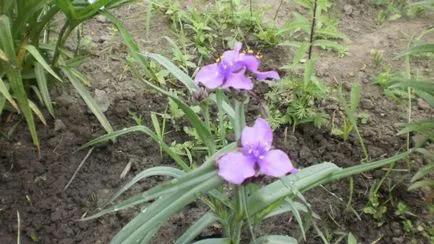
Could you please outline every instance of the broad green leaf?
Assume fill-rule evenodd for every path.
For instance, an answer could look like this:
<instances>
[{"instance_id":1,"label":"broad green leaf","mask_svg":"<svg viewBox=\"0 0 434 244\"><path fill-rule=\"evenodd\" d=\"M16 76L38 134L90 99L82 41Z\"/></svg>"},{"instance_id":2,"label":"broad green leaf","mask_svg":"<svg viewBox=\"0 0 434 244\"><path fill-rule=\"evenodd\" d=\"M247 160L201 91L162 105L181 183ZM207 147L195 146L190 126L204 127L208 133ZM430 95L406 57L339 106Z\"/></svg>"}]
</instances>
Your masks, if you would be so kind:
<instances>
[{"instance_id":1,"label":"broad green leaf","mask_svg":"<svg viewBox=\"0 0 434 244\"><path fill-rule=\"evenodd\" d=\"M58 80L62 82L61 78L57 75L51 67L45 60L34 46L30 45L26 45L24 48L28 51L43 68L54 77Z\"/></svg>"},{"instance_id":2,"label":"broad green leaf","mask_svg":"<svg viewBox=\"0 0 434 244\"><path fill-rule=\"evenodd\" d=\"M92 140L78 148L77 151L87 147L95 145L115 139L120 136L128 134L134 132L140 132L144 133L149 136L160 145L165 152L183 169L188 171L189 167L176 152L171 149L164 141L151 130L145 126L134 126L132 127L126 128L106 134Z\"/></svg>"},{"instance_id":3,"label":"broad green leaf","mask_svg":"<svg viewBox=\"0 0 434 244\"><path fill-rule=\"evenodd\" d=\"M369 163L366 163L343 169L342 169L331 163L326 162L308 167L299 171L298 173L283 177L263 187L250 196L247 201L249 212L252 216L285 197L294 197L297 191L304 192L317 186L323 184L353 175L358 174L390 164L406 157L409 153L413 152L413 148L407 152L401 153L389 158Z\"/></svg>"},{"instance_id":4,"label":"broad green leaf","mask_svg":"<svg viewBox=\"0 0 434 244\"><path fill-rule=\"evenodd\" d=\"M175 244L188 244L192 242L201 232L209 226L218 221L218 219L213 213L209 212L207 212L190 226L183 234L182 236L178 238Z\"/></svg>"},{"instance_id":5,"label":"broad green leaf","mask_svg":"<svg viewBox=\"0 0 434 244\"><path fill-rule=\"evenodd\" d=\"M49 95L48 84L45 73L41 64L39 63L35 63L35 71L36 79L41 96L44 103L52 117L55 117L54 109L53 108L50 93Z\"/></svg>"},{"instance_id":6,"label":"broad green leaf","mask_svg":"<svg viewBox=\"0 0 434 244\"><path fill-rule=\"evenodd\" d=\"M68 78L71 83L83 99L89 108L97 118L100 123L107 132L113 132L113 130L110 124L98 105L91 96L87 90L78 79L76 75L74 74L73 69L70 69L66 67L61 67L62 70Z\"/></svg>"},{"instance_id":7,"label":"broad green leaf","mask_svg":"<svg viewBox=\"0 0 434 244\"><path fill-rule=\"evenodd\" d=\"M294 188L301 192L312 187L330 175L334 172L341 171L342 169L331 163L321 163L301 170L295 174L280 178L272 183L261 188L247 199L247 204L249 212L252 216L277 201L287 196L294 195Z\"/></svg>"},{"instance_id":8,"label":"broad green leaf","mask_svg":"<svg viewBox=\"0 0 434 244\"><path fill-rule=\"evenodd\" d=\"M0 92L3 96L18 112L20 111L17 105L13 99L11 95L7 86L0 77Z\"/></svg>"},{"instance_id":9,"label":"broad green leaf","mask_svg":"<svg viewBox=\"0 0 434 244\"><path fill-rule=\"evenodd\" d=\"M251 242L251 244L296 244L298 243L296 239L292 237L288 236L280 235L265 235L267 236L263 236L257 239L256 242Z\"/></svg>"}]
</instances>

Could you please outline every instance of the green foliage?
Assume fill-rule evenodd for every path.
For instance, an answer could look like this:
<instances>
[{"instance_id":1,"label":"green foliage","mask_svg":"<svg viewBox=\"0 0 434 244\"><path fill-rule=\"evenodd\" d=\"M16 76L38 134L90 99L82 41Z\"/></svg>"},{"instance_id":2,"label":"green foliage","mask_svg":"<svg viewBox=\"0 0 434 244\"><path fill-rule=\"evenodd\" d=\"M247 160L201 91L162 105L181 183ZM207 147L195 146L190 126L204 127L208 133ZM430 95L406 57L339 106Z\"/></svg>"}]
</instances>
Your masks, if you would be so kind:
<instances>
[{"instance_id":1,"label":"green foliage","mask_svg":"<svg viewBox=\"0 0 434 244\"><path fill-rule=\"evenodd\" d=\"M360 101L360 84L354 83L351 88L350 96L348 102L345 98L341 87L339 87L338 92L338 99L344 109L346 116L343 116L343 121L342 128L336 128L332 124L332 134L338 135L342 135L345 141L348 139L349 135L353 129L355 130L359 140L359 142L365 157L365 159L368 159L369 155L364 143L363 139L359 131L358 124L358 119L359 115L358 115L357 111Z\"/></svg>"},{"instance_id":2,"label":"green foliage","mask_svg":"<svg viewBox=\"0 0 434 244\"><path fill-rule=\"evenodd\" d=\"M0 7L0 113L5 109L14 112L22 113L25 118L35 146L39 149L39 144L34 117L34 113L45 124L45 120L38 106L42 105L46 107L53 118L55 114L49 91L52 87L61 85L64 80L70 81L107 132L111 132L112 128L104 115L96 104L83 84L88 84L87 79L75 69L83 59L63 49L70 35L80 24L100 13L102 5L107 9L117 7L131 0L100 0L92 4L82 0L71 1L67 0L4 0ZM65 21L56 39L50 40L51 24L58 15L65 17ZM33 101L34 97L38 98L39 104ZM60 69L66 77L60 75Z\"/></svg>"},{"instance_id":3,"label":"green foliage","mask_svg":"<svg viewBox=\"0 0 434 244\"><path fill-rule=\"evenodd\" d=\"M293 78L287 77L275 84L269 92L264 95L268 102L270 117L270 122L273 128L277 128L282 125L289 124L293 125L294 130L297 125L305 123L314 123L315 126L322 127L327 121L328 116L319 109L319 105L326 96L328 89L318 78L312 76L306 85L301 77L295 77Z\"/></svg>"},{"instance_id":4,"label":"green foliage","mask_svg":"<svg viewBox=\"0 0 434 244\"><path fill-rule=\"evenodd\" d=\"M404 16L411 17L415 17L420 15L427 11L434 9L434 1L419 1L397 0L387 1L389 0L370 0L373 4L380 7L381 9L377 16L378 21L383 22L387 21L391 21L399 19Z\"/></svg>"},{"instance_id":5,"label":"green foliage","mask_svg":"<svg viewBox=\"0 0 434 244\"><path fill-rule=\"evenodd\" d=\"M380 226L384 224L385 220L385 215L387 211L387 207L386 202L381 202L380 198L379 189L379 185L380 187L382 183L378 184L374 181L370 188L369 195L369 201L367 205L363 208L363 212L366 214L372 215L372 216L376 221L378 226Z\"/></svg>"}]
</instances>

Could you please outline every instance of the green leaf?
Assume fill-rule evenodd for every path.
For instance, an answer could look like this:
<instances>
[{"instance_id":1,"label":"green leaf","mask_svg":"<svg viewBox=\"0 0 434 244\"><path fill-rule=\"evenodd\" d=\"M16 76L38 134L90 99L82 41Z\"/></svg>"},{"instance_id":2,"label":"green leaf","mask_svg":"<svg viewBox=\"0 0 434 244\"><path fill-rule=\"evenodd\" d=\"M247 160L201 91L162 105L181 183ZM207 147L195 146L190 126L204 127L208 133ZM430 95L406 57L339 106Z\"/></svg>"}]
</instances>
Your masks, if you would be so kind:
<instances>
[{"instance_id":1,"label":"green leaf","mask_svg":"<svg viewBox=\"0 0 434 244\"><path fill-rule=\"evenodd\" d=\"M7 78L17 102L19 107L23 114L26 120L33 142L39 152L40 146L35 123L32 111L31 111L26 92L21 75L20 71L20 67L16 67L18 64L14 46L14 41L12 37L10 24L8 16L1 15L0 18L0 46L9 58L9 63L0 62L0 68L4 70L6 74Z\"/></svg>"},{"instance_id":2,"label":"green leaf","mask_svg":"<svg viewBox=\"0 0 434 244\"><path fill-rule=\"evenodd\" d=\"M43 68L54 77L58 80L62 82L62 80L54 71L41 55L37 49L34 46L30 45L26 45L24 48L28 51Z\"/></svg>"},{"instance_id":3,"label":"green leaf","mask_svg":"<svg viewBox=\"0 0 434 244\"><path fill-rule=\"evenodd\" d=\"M397 58L404 56L411 55L416 55L424 53L434 53L434 44L421 44L423 45L418 45L414 47L409 50L402 53L397 56Z\"/></svg>"},{"instance_id":4,"label":"green leaf","mask_svg":"<svg viewBox=\"0 0 434 244\"><path fill-rule=\"evenodd\" d=\"M229 241L225 238L208 238L210 239L205 239L192 243L195 244L227 244L228 242Z\"/></svg>"},{"instance_id":5,"label":"green leaf","mask_svg":"<svg viewBox=\"0 0 434 244\"><path fill-rule=\"evenodd\" d=\"M47 123L44 116L43 115L39 108L30 100L28 100L29 106L30 108L37 116L46 127Z\"/></svg>"},{"instance_id":6,"label":"green leaf","mask_svg":"<svg viewBox=\"0 0 434 244\"><path fill-rule=\"evenodd\" d=\"M409 191L415 190L415 189L423 187L428 187L432 189L434 188L434 180L420 180L422 181L418 181L410 185L408 188Z\"/></svg>"},{"instance_id":7,"label":"green leaf","mask_svg":"<svg viewBox=\"0 0 434 244\"><path fill-rule=\"evenodd\" d=\"M145 56L153 59L168 70L173 75L186 86L190 93L194 92L197 88L196 84L194 82L191 78L175 65L162 55L153 53L149 53L145 55Z\"/></svg>"},{"instance_id":8,"label":"green leaf","mask_svg":"<svg viewBox=\"0 0 434 244\"><path fill-rule=\"evenodd\" d=\"M166 167L163 166L159 167L154 167L143 171L138 174L126 184L119 189L107 202L103 207L104 207L108 204L112 203L115 200L122 194L138 182L152 176L169 176L173 177L178 178L186 174L185 173L185 172L181 170L171 167Z\"/></svg>"},{"instance_id":9,"label":"green leaf","mask_svg":"<svg viewBox=\"0 0 434 244\"><path fill-rule=\"evenodd\" d=\"M301 220L301 216L298 210L291 200L287 200L286 202L291 210L299 226L303 236L304 240L306 240L306 235L302 219Z\"/></svg>"},{"instance_id":10,"label":"green leaf","mask_svg":"<svg viewBox=\"0 0 434 244\"><path fill-rule=\"evenodd\" d=\"M55 117L54 110L53 108L50 93L49 95L48 85L45 73L41 64L39 63L35 63L35 71L36 79L41 96L44 103L52 117Z\"/></svg>"},{"instance_id":11,"label":"green leaf","mask_svg":"<svg viewBox=\"0 0 434 244\"><path fill-rule=\"evenodd\" d=\"M188 244L192 242L201 232L209 226L218 221L218 219L213 213L209 212L207 212L201 217L184 232L182 236L178 238L175 244Z\"/></svg>"},{"instance_id":12,"label":"green leaf","mask_svg":"<svg viewBox=\"0 0 434 244\"><path fill-rule=\"evenodd\" d=\"M4 52L0 49L0 60L2 60L6 62L10 61L9 60L9 59Z\"/></svg>"},{"instance_id":13,"label":"green leaf","mask_svg":"<svg viewBox=\"0 0 434 244\"><path fill-rule=\"evenodd\" d=\"M354 235L350 232L349 234L348 232L347 244L357 244L357 241Z\"/></svg>"},{"instance_id":14,"label":"green leaf","mask_svg":"<svg viewBox=\"0 0 434 244\"><path fill-rule=\"evenodd\" d=\"M3 97L7 99L7 100L18 112L20 111L17 105L13 99L11 95L7 86L0 77L0 92L3 96Z\"/></svg>"},{"instance_id":15,"label":"green leaf","mask_svg":"<svg viewBox=\"0 0 434 244\"><path fill-rule=\"evenodd\" d=\"M427 175L434 172L434 162L432 163L427 165L419 169L416 173L412 178L411 181L412 183L416 181L421 179Z\"/></svg>"},{"instance_id":16,"label":"green leaf","mask_svg":"<svg viewBox=\"0 0 434 244\"><path fill-rule=\"evenodd\" d=\"M257 239L256 242L251 242L251 244L292 244L296 244L298 243L296 239L292 237L288 236L280 235L265 235L267 236L263 236Z\"/></svg>"},{"instance_id":17,"label":"green leaf","mask_svg":"<svg viewBox=\"0 0 434 244\"><path fill-rule=\"evenodd\" d=\"M113 130L105 115L102 112L100 108L80 81L75 73L78 72L71 68L63 67L61 67L61 69L65 74L68 78L71 83L83 99L87 105L88 107L97 118L100 123L107 132L113 132Z\"/></svg>"},{"instance_id":18,"label":"green leaf","mask_svg":"<svg viewBox=\"0 0 434 244\"><path fill-rule=\"evenodd\" d=\"M356 83L352 85L350 97L350 114L348 114L348 115L353 123L356 124L356 112L360 102L360 84Z\"/></svg>"},{"instance_id":19,"label":"green leaf","mask_svg":"<svg viewBox=\"0 0 434 244\"><path fill-rule=\"evenodd\" d=\"M131 221L118 232L111 242L112 244L123 243L132 243L143 238L147 233L155 228L160 227L170 216L179 211L188 204L194 201L202 194L204 194L213 189L223 184L222 180L215 171L212 176L209 177L202 182L194 186L159 199L154 202Z\"/></svg>"}]
</instances>

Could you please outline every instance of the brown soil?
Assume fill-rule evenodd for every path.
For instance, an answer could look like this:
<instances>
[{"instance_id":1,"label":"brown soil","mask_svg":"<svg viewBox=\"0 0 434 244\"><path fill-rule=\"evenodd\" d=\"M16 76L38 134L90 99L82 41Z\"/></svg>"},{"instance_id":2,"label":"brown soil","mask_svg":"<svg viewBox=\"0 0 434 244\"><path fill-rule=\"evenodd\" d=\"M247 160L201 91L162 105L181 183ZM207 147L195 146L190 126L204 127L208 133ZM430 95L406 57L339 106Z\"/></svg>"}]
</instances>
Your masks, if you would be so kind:
<instances>
[{"instance_id":1,"label":"brown soil","mask_svg":"<svg viewBox=\"0 0 434 244\"><path fill-rule=\"evenodd\" d=\"M94 221L83 222L77 221L83 214L94 209L120 186L143 169L159 165L169 164L167 158L160 156L159 148L151 139L139 134L119 138L115 144L111 143L95 148L68 188L64 188L87 153L85 150L73 153L77 147L103 132L96 120L72 89L65 88L52 90L55 98L58 124L61 120L65 126L54 130L55 120L50 121L48 127L38 126L41 145L40 156L36 153L23 121L19 123L15 131L8 140L0 138L0 243L15 243L18 228L17 211L20 215L22 243L107 243L114 234L134 216L135 211L126 211L103 217ZM352 81L362 82L361 110L370 114L369 123L360 127L372 160L387 157L405 149L405 137L396 135L400 128L398 123L406 121L406 107L384 97L380 88L370 83L382 68L376 66L369 53L371 49L384 50L386 64L398 70L402 68L402 60L389 61L395 54L405 49L407 42L403 33L416 36L433 23L433 16L425 16L414 19L406 19L380 24L375 21L377 10L362 1L336 1L334 12L341 16L340 29L352 40L348 43L350 55L340 58L325 51L317 65L317 75L329 85L343 84L348 88ZM166 101L140 84L125 69L124 59L127 53L118 36L112 34L111 25L99 17L84 27L85 34L93 38L88 48L92 55L82 69L93 82L91 90L102 94L102 101L109 105L106 115L116 129L133 125L129 111L136 111L143 115L145 125L150 125L149 118L150 111L163 111ZM379 170L355 177L355 190L353 198L353 207L361 216L361 221L352 213L343 211L349 195L348 181L344 180L311 191L305 195L315 211L323 218L322 227L339 237L337 232L353 232L361 243L370 243L378 239L380 243L408 243L414 239L419 243L429 242L422 235L405 233L399 219L393 215L394 209L390 206L384 226L378 227L370 216L363 214L361 210L367 202L370 184L383 176L385 171ZM276 134L276 146L287 152L298 167L305 167L319 162L330 161L342 167L359 164L363 157L356 137L352 137L346 142L330 135L328 129L319 129L308 125L299 127L294 134L282 127ZM154 14L149 39L145 37L145 8L143 3L115 11L145 50L166 53L167 44L159 37L170 34L168 19ZM153 243L171 243L205 210L201 204L194 204L172 219L160 230ZM419 217L412 219L416 223L427 221L423 192L407 192L406 185L410 179L403 178L394 192L396 200L404 201ZM290 216L280 216L264 223L257 231L258 236L265 233L297 234L296 223ZM291 56L288 50L280 47L275 51L264 52L268 67L278 67L288 62ZM417 101L413 106L413 119L432 117L434 111ZM138 184L134 191L142 191L164 180L159 176ZM0 129L6 132L18 121L17 115L11 115ZM330 98L326 105L326 110L330 115L338 109L337 103ZM218 229L211 228L203 233L203 237L220 235ZM279 15L280 22L289 12L290 6L284 5ZM133 165L126 177L120 180L121 173L129 162ZM312 230L308 237L308 243L321 243ZM344 14L343 7L348 4L355 10L350 14ZM408 177L412 174L396 174L396 178ZM167 138L179 138L175 131ZM420 64L427 69L434 66L428 64ZM423 164L422 159L415 159L417 164Z\"/></svg>"}]
</instances>

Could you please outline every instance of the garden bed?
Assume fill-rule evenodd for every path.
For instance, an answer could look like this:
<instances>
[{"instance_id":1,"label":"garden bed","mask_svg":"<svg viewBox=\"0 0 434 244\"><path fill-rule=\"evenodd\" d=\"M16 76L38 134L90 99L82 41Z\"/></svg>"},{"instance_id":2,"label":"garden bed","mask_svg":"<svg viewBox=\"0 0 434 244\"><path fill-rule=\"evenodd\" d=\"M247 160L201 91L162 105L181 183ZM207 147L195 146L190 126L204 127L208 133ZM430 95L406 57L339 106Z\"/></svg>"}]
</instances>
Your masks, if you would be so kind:
<instances>
[{"instance_id":1,"label":"garden bed","mask_svg":"<svg viewBox=\"0 0 434 244\"><path fill-rule=\"evenodd\" d=\"M38 125L42 151L38 154L35 150L24 122L20 122L8 140L0 138L0 243L15 243L18 229L17 216L19 211L22 243L107 243L113 235L134 216L134 211L123 211L91 221L78 221L84 214L95 210L98 205L135 174L146 168L159 165L173 165L169 159L160 153L158 145L144 135L137 134L120 137L116 142L96 147L89 155L68 188L64 189L89 150L73 151L78 147L93 138L104 133L97 121L76 93L66 87L52 90L58 119L49 121L48 126ZM417 35L434 23L432 14L410 19L405 18L380 24L375 20L378 10L363 1L336 1L334 11L341 16L340 30L348 36L349 55L342 57L329 52L323 52L317 64L316 75L329 86L341 84L348 89L354 81L360 81L362 89L361 110L370 115L368 122L359 126L372 160L385 158L405 150L405 135L398 136L399 124L407 121L406 105L397 103L384 96L382 88L371 83L381 70L375 63L370 51L376 49L384 51L384 60L395 70L403 69L403 61L391 59L398 53L406 49L408 42L404 34ZM151 111L164 112L167 101L166 97L161 96L139 83L130 72L125 71L127 50L106 19L99 16L84 27L84 34L92 37L89 48L91 56L81 68L88 76L92 84L91 89L101 104L107 106L106 116L117 130L134 124L130 112L136 112L143 115L144 124L151 126L150 115ZM352 232L360 243L408 243L414 239L419 243L429 243L420 231L412 234L406 233L399 218L395 216L393 207L388 207L385 223L380 227L370 215L363 214L362 209L367 204L370 184L384 176L385 171L381 169L354 177L354 193L351 206L361 215L359 220L353 212L345 210L349 195L349 180L342 180L308 192L306 198L322 219L322 226L336 241L340 233ZM275 146L287 152L296 166L301 168L325 161L333 162L341 168L359 164L364 157L356 137L352 135L345 143L341 138L330 135L330 128L319 129L311 125L299 125L293 134L291 127L281 127L275 133ZM160 36L170 35L169 22L165 17L154 14L149 38L145 38L145 4L139 3L115 11L145 50L163 53L168 45ZM205 210L200 202L188 207L162 227L152 243L172 243ZM415 228L429 222L423 191L407 192L409 175L396 173L395 180L406 177L394 190L394 196L397 201L402 201L419 217L414 218ZM266 222L257 231L263 233L297 234L296 221L289 215L274 218ZM289 62L292 54L283 46L273 50L263 50L263 62L266 67L278 68ZM434 111L422 101L416 100L412 107L414 120L432 117ZM133 191L142 191L161 182L166 178L154 177L139 184ZM331 115L340 108L336 100L329 98L324 105L325 111ZM18 115L11 114L1 130L8 131L19 119ZM183 136L170 127L166 139L182 141ZM219 236L220 228L216 225L204 232L202 236ZM277 18L284 19L291 6L284 5ZM306 243L320 243L320 239L312 232ZM261 95L268 89L260 85L255 92ZM127 165L132 166L124 178L120 177ZM433 67L433 62L420 64L428 70ZM414 157L415 164L423 165L423 159ZM258 112L251 110L252 116Z\"/></svg>"}]
</instances>

